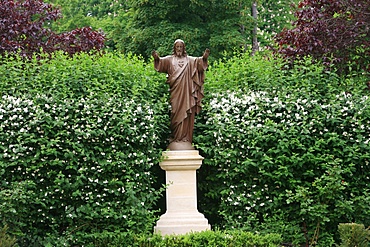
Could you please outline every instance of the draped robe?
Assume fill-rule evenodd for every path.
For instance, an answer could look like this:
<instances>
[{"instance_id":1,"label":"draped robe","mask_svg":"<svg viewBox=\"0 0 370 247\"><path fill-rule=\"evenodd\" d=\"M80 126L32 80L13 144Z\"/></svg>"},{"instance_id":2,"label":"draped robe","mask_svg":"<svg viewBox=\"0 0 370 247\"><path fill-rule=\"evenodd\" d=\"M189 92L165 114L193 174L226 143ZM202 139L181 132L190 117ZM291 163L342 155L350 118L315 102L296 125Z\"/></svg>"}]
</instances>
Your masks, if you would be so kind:
<instances>
[{"instance_id":1,"label":"draped robe","mask_svg":"<svg viewBox=\"0 0 370 247\"><path fill-rule=\"evenodd\" d=\"M204 71L208 68L208 62L201 57L196 57L186 56L179 58L174 55L170 56L163 57L158 60L154 60L154 66L157 72L167 73L167 82L170 88L171 120L171 127L170 125L171 133L170 142L192 142L194 123L195 115L199 113L201 109L201 101L204 95L203 92L203 87L205 75ZM180 59L183 63L178 63Z\"/></svg>"}]
</instances>

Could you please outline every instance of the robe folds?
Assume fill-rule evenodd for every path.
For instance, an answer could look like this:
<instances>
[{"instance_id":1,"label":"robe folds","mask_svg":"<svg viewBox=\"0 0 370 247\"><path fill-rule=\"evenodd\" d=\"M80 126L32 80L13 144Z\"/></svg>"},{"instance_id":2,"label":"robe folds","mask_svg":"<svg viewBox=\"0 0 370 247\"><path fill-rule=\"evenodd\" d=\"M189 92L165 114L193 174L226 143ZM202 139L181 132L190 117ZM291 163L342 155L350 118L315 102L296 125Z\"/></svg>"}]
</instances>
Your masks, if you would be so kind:
<instances>
[{"instance_id":1,"label":"robe folds","mask_svg":"<svg viewBox=\"0 0 370 247\"><path fill-rule=\"evenodd\" d=\"M158 60L154 60L154 66L157 72L167 73L167 82L170 88L171 120L171 135L170 142L178 141L192 142L195 115L199 113L201 109L201 101L204 95L203 92L203 86L205 77L205 73L204 73L208 66L208 62L204 61L202 57L198 57L186 56L182 58L180 64L178 57L172 55L170 56L162 57Z\"/></svg>"}]
</instances>

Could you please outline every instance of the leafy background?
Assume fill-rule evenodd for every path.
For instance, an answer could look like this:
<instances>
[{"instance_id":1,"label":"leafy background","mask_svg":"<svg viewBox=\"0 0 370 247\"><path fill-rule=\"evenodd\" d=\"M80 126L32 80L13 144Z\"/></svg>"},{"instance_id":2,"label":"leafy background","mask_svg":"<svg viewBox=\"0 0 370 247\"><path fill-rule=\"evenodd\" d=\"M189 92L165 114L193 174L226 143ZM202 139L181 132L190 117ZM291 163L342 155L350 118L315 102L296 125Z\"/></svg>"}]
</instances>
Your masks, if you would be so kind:
<instances>
[{"instance_id":1,"label":"leafy background","mask_svg":"<svg viewBox=\"0 0 370 247\"><path fill-rule=\"evenodd\" d=\"M102 55L81 54L72 57L55 52L53 59L22 60L16 57L6 57L1 67L0 138L0 171L1 181L0 214L10 233L18 237L20 246L45 245L83 245L88 239L130 233L150 233L163 210L163 174L158 165L162 151L166 148L169 122L168 92L164 77L154 71L152 65L135 56L109 53ZM343 222L354 222L369 225L369 152L369 92L363 89L367 80L365 75L340 76L318 64L312 64L309 59L290 70L280 59L267 59L268 53L253 56L237 56L228 60L218 60L211 64L207 76L203 110L196 120L194 144L205 158L203 166L198 172L199 210L205 214L214 229L240 229L256 232L281 234L285 243L299 244L316 242L319 246L329 246L338 241L337 226Z\"/></svg>"},{"instance_id":2,"label":"leafy background","mask_svg":"<svg viewBox=\"0 0 370 247\"><path fill-rule=\"evenodd\" d=\"M335 246L343 236L338 236L337 228L348 237L356 232L368 237L369 231L363 227L369 225L369 125L368 32L369 2L360 0L332 1L305 0L300 2L294 14L296 21L292 23L294 9L289 5L300 1L179 0L175 2L138 0L120 1L50 0L61 7L66 18L60 19L60 10L39 0L7 1L0 5L0 93L0 246L4 239L13 247L15 236L19 246L109 246L198 245L244 245L275 246L279 244L290 246ZM189 54L200 55L207 46L212 51L207 77L203 110L196 120L194 144L204 157L204 164L198 172L199 208L207 217L216 231L184 236L164 238L152 234L154 223L164 211L164 172L159 169L158 163L167 143L169 120L168 91L163 76L154 71L150 58L151 49L155 49L163 55L168 54L175 38L185 39ZM251 43L256 37L260 47L268 47L276 53L264 51L249 50ZM259 12L257 17L250 15L255 6Z\"/></svg>"}]
</instances>

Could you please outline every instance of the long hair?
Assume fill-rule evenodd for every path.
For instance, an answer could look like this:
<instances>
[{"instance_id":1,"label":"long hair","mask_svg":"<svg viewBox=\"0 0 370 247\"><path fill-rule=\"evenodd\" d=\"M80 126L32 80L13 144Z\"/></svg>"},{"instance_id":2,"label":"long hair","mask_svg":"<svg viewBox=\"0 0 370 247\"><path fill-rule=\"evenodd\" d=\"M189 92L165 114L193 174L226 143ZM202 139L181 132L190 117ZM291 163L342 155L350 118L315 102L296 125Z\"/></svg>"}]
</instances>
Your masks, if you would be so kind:
<instances>
[{"instance_id":1,"label":"long hair","mask_svg":"<svg viewBox=\"0 0 370 247\"><path fill-rule=\"evenodd\" d=\"M173 45L173 51L172 55L176 55L176 47L175 49L176 43L181 42L183 45L183 54L181 55L185 56L187 55L185 43L184 41L180 39L176 39Z\"/></svg>"}]
</instances>

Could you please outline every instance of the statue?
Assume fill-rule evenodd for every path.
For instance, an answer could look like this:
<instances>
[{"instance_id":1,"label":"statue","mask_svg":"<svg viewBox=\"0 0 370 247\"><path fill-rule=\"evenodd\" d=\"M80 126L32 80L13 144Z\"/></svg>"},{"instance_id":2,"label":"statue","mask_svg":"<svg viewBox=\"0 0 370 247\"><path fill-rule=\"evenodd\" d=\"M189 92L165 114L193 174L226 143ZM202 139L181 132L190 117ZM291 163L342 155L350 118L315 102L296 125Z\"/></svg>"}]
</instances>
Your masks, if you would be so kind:
<instances>
[{"instance_id":1,"label":"statue","mask_svg":"<svg viewBox=\"0 0 370 247\"><path fill-rule=\"evenodd\" d=\"M171 123L170 127L171 131L170 143L167 149L174 150L189 150L194 149L191 144L192 144L195 115L199 113L201 109L201 101L203 97L203 87L205 76L205 71L208 66L208 58L210 50L206 49L202 57L193 57L187 55L184 41L177 39L174 43L173 50L173 54L165 57L159 57L158 53L153 49L152 55L154 59L154 67L158 72L167 73L167 82L170 88L171 119Z\"/></svg>"}]
</instances>

